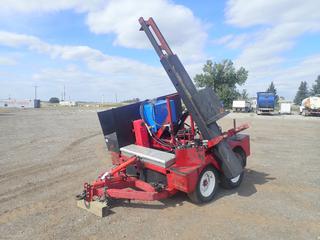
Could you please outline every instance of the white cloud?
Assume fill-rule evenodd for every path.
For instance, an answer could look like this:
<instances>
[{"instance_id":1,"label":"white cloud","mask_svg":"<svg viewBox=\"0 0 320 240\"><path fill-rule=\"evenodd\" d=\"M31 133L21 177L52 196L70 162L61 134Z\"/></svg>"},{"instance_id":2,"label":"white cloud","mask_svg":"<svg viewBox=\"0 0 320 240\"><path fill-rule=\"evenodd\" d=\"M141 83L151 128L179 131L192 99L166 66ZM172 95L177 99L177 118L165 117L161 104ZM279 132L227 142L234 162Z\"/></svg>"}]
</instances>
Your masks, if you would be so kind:
<instances>
[{"instance_id":1,"label":"white cloud","mask_svg":"<svg viewBox=\"0 0 320 240\"><path fill-rule=\"evenodd\" d=\"M248 41L251 41L253 37L252 35L248 34L241 34L234 36L234 38L227 43L226 46L231 49L237 49L244 46L248 44Z\"/></svg>"},{"instance_id":2,"label":"white cloud","mask_svg":"<svg viewBox=\"0 0 320 240\"><path fill-rule=\"evenodd\" d=\"M291 69L295 69L295 67L288 69L283 66L289 61L284 54L288 51L294 51L298 37L307 34L313 34L320 31L320 14L319 10L320 5L318 1L310 0L301 1L299 0L289 0L267 1L261 0L253 1L249 3L244 0L230 0L225 10L226 22L236 27L240 27L243 30L253 27L257 28L254 38L247 38L248 43L239 46L243 48L239 56L235 59L236 64L243 66L249 70L249 76L248 85L259 82L261 88L262 84L267 85L265 79L274 80L276 84L287 87L294 81L298 82L306 79L302 78L303 73L299 78L297 73L293 75L297 77L296 81L289 78L282 78L276 77L285 75L289 70L292 75ZM304 69L297 66L296 70L312 75L316 75L320 71L315 68L308 68ZM292 89L286 92L290 92L290 98L296 91ZM287 84L283 83L287 80ZM298 66L303 63L298 63ZM231 42L230 40L227 45Z\"/></svg>"},{"instance_id":3,"label":"white cloud","mask_svg":"<svg viewBox=\"0 0 320 240\"><path fill-rule=\"evenodd\" d=\"M111 34L115 36L114 45L130 48L152 48L144 33L139 31L140 26L137 19L141 16L147 18L152 15L174 51L180 56L183 61L188 63L187 67L193 74L200 68L199 59L202 63L205 56L204 47L207 37L206 29L207 25L195 16L189 8L175 3L169 0L157 0L149 1L145 0L137 2L126 0L93 0L89 1L81 0L30 0L26 1L14 0L1 0L0 17L10 20L19 15L30 16L34 14L46 14L59 11L70 10L82 13L85 17L88 28L96 34ZM67 64L73 63L80 65L84 64L86 69L76 68L48 68L40 70L29 77L33 81L41 81L41 85L52 84L59 84L60 79L68 82L77 81L77 85L86 82L89 88L93 88L98 91L108 86L108 90L119 92L119 95L130 97L153 97L166 94L174 91L172 84L161 67L156 67L128 58L108 55L96 49L85 46L73 46L50 44L34 36L4 31L0 31L0 45L31 51L47 55L58 61L63 61Z\"/></svg>"},{"instance_id":4,"label":"white cloud","mask_svg":"<svg viewBox=\"0 0 320 240\"><path fill-rule=\"evenodd\" d=\"M229 34L215 39L211 42L214 44L221 45L223 45L227 43L235 37L231 34Z\"/></svg>"},{"instance_id":5,"label":"white cloud","mask_svg":"<svg viewBox=\"0 0 320 240\"><path fill-rule=\"evenodd\" d=\"M167 94L174 92L173 88L169 80L158 76L153 76L146 74L144 74L138 77L134 75L130 76L118 74L105 74L84 69L74 66L68 66L64 68L45 68L32 75L32 80L38 84L43 90L54 89L60 94L62 90L62 86L65 85L67 90L67 95L70 95L73 100L85 100L89 99L99 101L104 94L105 101L114 101L116 93L119 100L124 100L136 97L142 98L151 98Z\"/></svg>"},{"instance_id":6,"label":"white cloud","mask_svg":"<svg viewBox=\"0 0 320 240\"><path fill-rule=\"evenodd\" d=\"M83 12L87 11L94 10L104 5L105 1L103 0L89 0L91 1L83 0L56 0L52 1L44 0L2 0L1 5L0 12L9 14L14 13L18 13L49 12L58 11L62 10L75 9L76 11Z\"/></svg>"},{"instance_id":7,"label":"white cloud","mask_svg":"<svg viewBox=\"0 0 320 240\"><path fill-rule=\"evenodd\" d=\"M93 70L110 73L114 73L125 72L129 69L132 74L140 75L142 71L143 72L156 73L158 70L158 68L150 66L140 62L126 58L115 56L110 56L105 54L98 50L91 48L87 46L77 46L59 45L49 44L40 40L39 38L32 36L8 32L4 31L0 31L0 45L18 48L19 47L25 47L29 49L37 52L46 54L54 58L60 58L66 60L79 60L83 61Z\"/></svg>"},{"instance_id":8,"label":"white cloud","mask_svg":"<svg viewBox=\"0 0 320 240\"><path fill-rule=\"evenodd\" d=\"M86 65L88 73L81 71L77 68L61 69L46 69L34 74L32 79L36 81L50 81L54 82L60 79L69 82L73 81L78 84L85 83L99 92L99 86L107 86L109 90L117 92L123 96L123 100L127 95L127 98L140 96L149 98L170 93L174 91L172 85L166 75L164 70L160 67L154 67L138 61L127 58L107 55L96 49L91 48L87 46L68 46L48 44L36 37L32 36L2 31L0 31L0 45L16 48L26 48L32 51L47 55L54 59L58 59L76 62L81 62Z\"/></svg>"},{"instance_id":9,"label":"white cloud","mask_svg":"<svg viewBox=\"0 0 320 240\"><path fill-rule=\"evenodd\" d=\"M150 48L151 45L145 35L138 31L139 27L138 18L142 16L147 19L152 16L174 50L176 52L185 59L192 60L198 60L204 57L203 49L207 36L204 27L205 24L195 17L190 9L181 5L177 5L170 1L160 0L144 0L137 2L129 0L110 0L106 6L100 10L88 12L87 23L91 31L97 34L115 34L115 39L114 44L121 46L132 48Z\"/></svg>"},{"instance_id":10,"label":"white cloud","mask_svg":"<svg viewBox=\"0 0 320 240\"><path fill-rule=\"evenodd\" d=\"M256 0L249 3L245 0L228 0L227 6L225 10L227 23L237 26L242 27L246 27L258 25L263 24L270 25L274 25L283 22L292 22L301 21L306 22L319 21L319 1L315 0L278 0L274 1Z\"/></svg>"},{"instance_id":11,"label":"white cloud","mask_svg":"<svg viewBox=\"0 0 320 240\"><path fill-rule=\"evenodd\" d=\"M317 55L308 56L299 60L298 62L290 67L273 69L272 71L268 71L262 72L252 78L249 79L246 87L252 95L256 95L257 89L262 90L266 90L271 80L271 79L276 83L276 87L278 92L281 96L285 96L289 98L289 99L293 99L296 92L301 81L307 81L310 88L314 82L314 81L319 74L320 58L320 54L315 54Z\"/></svg>"},{"instance_id":12,"label":"white cloud","mask_svg":"<svg viewBox=\"0 0 320 240\"><path fill-rule=\"evenodd\" d=\"M320 13L316 6L317 1L306 0L306 1L293 0L266 1L260 0L252 2L249 4L244 0L232 0L228 2L226 10L226 17L227 23L231 24L237 27L249 27L259 25L264 30L259 30L257 37L253 42L245 47L241 55L238 57L237 62L240 65L244 65L254 71L258 71L266 67L272 66L284 60L281 54L286 51L293 48L297 37L305 33L319 31L320 29Z\"/></svg>"},{"instance_id":13,"label":"white cloud","mask_svg":"<svg viewBox=\"0 0 320 240\"><path fill-rule=\"evenodd\" d=\"M203 60L206 57L203 49L207 38L207 34L205 30L206 24L194 16L193 12L185 6L176 4L168 0L141 0L137 2L130 0L57 0L53 1L45 0L30 0L26 1L16 0L3 0L1 3L0 13L5 14L11 14L21 13L25 14L55 12L55 11L72 10L86 14L86 22L90 30L96 34L115 34L114 44L120 46L131 48L150 48L151 46L143 32L139 32L139 27L138 18L142 16L146 18L153 17L156 21L171 46L184 60L193 61Z\"/></svg>"},{"instance_id":14,"label":"white cloud","mask_svg":"<svg viewBox=\"0 0 320 240\"><path fill-rule=\"evenodd\" d=\"M316 6L316 1L312 1L308 0L304 1L288 1L284 0L280 1L263 1L259 0L248 4L243 0L233 0L228 2L226 12L227 23L231 24L238 27L247 27L259 25L266 26L264 30L259 30L259 37L251 44L245 47L237 62L242 65L248 66L252 70L257 70L277 64L282 60L281 54L294 46L296 38L304 33L318 31L320 30L320 14Z\"/></svg>"},{"instance_id":15,"label":"white cloud","mask_svg":"<svg viewBox=\"0 0 320 240\"><path fill-rule=\"evenodd\" d=\"M320 75L319 69L320 63L320 54L316 54L302 59L299 63L293 66L278 72L274 77L278 84L278 85L284 89L290 89L290 86L292 86L292 82L297 88L300 83L300 81L307 81L310 87L313 83L314 85L314 80L316 79L317 75ZM317 73L319 74L314 74Z\"/></svg>"},{"instance_id":16,"label":"white cloud","mask_svg":"<svg viewBox=\"0 0 320 240\"><path fill-rule=\"evenodd\" d=\"M10 57L2 56L0 56L0 65L6 65L11 66L16 65L17 61L16 63L16 60Z\"/></svg>"},{"instance_id":17,"label":"white cloud","mask_svg":"<svg viewBox=\"0 0 320 240\"><path fill-rule=\"evenodd\" d=\"M229 34L213 40L212 43L218 45L223 45L230 49L237 49L242 48L247 45L249 44L249 42L255 39L257 34L242 33L242 34L233 35L235 34Z\"/></svg>"}]
</instances>

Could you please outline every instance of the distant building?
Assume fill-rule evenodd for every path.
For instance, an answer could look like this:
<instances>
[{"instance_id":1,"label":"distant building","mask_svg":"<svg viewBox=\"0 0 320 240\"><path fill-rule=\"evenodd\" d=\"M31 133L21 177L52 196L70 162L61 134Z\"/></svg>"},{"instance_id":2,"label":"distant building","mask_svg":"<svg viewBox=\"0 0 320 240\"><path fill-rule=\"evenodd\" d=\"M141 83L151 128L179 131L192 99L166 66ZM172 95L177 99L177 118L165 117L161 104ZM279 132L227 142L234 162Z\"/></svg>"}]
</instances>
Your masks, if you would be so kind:
<instances>
[{"instance_id":1,"label":"distant building","mask_svg":"<svg viewBox=\"0 0 320 240\"><path fill-rule=\"evenodd\" d=\"M34 102L33 100L29 100L23 99L24 100L16 99L2 99L4 100L0 100L0 107L3 108L34 108Z\"/></svg>"},{"instance_id":2,"label":"distant building","mask_svg":"<svg viewBox=\"0 0 320 240\"><path fill-rule=\"evenodd\" d=\"M279 104L282 103L294 103L290 100L286 100L285 98L279 98L278 102Z\"/></svg>"},{"instance_id":3,"label":"distant building","mask_svg":"<svg viewBox=\"0 0 320 240\"><path fill-rule=\"evenodd\" d=\"M74 101L60 101L59 105L60 104L62 106L75 106L78 104Z\"/></svg>"},{"instance_id":4,"label":"distant building","mask_svg":"<svg viewBox=\"0 0 320 240\"><path fill-rule=\"evenodd\" d=\"M251 108L255 110L257 106L257 98L255 97L253 97L249 99L249 101L251 104Z\"/></svg>"}]
</instances>

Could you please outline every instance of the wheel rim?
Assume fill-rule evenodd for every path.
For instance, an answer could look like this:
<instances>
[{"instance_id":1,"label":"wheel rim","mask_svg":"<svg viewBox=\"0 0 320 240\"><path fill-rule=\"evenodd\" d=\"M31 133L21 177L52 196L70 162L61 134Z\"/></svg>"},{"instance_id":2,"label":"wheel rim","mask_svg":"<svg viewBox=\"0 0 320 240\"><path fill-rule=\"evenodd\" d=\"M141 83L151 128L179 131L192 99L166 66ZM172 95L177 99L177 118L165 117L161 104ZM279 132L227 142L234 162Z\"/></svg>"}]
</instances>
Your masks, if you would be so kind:
<instances>
[{"instance_id":1,"label":"wheel rim","mask_svg":"<svg viewBox=\"0 0 320 240\"><path fill-rule=\"evenodd\" d=\"M233 183L237 183L240 178L240 175L239 175L236 177L229 180Z\"/></svg>"},{"instance_id":2,"label":"wheel rim","mask_svg":"<svg viewBox=\"0 0 320 240\"><path fill-rule=\"evenodd\" d=\"M212 193L215 187L216 181L214 173L212 171L208 170L202 176L200 182L200 192L203 197L209 197Z\"/></svg>"}]
</instances>

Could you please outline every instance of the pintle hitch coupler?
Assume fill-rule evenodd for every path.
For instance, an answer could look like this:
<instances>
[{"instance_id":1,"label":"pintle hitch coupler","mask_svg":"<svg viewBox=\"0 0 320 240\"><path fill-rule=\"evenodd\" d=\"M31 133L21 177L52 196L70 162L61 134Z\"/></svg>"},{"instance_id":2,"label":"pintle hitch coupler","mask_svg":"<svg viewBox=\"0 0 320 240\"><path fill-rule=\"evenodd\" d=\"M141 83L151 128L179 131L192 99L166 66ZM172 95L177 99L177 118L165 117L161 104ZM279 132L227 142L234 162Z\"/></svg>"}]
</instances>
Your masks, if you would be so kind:
<instances>
[{"instance_id":1,"label":"pintle hitch coupler","mask_svg":"<svg viewBox=\"0 0 320 240\"><path fill-rule=\"evenodd\" d=\"M86 198L87 192L86 194L86 190L83 190L83 192L77 195L76 196L77 201L78 200L82 200Z\"/></svg>"}]
</instances>

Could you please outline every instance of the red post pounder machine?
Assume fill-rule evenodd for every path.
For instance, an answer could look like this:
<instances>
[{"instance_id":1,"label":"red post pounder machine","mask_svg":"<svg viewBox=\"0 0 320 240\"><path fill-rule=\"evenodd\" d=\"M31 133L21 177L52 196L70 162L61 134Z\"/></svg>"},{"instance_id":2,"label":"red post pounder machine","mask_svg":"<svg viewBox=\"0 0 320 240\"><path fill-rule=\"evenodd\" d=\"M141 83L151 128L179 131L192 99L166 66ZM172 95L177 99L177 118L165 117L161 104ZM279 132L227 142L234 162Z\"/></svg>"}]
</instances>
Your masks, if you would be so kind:
<instances>
[{"instance_id":1,"label":"red post pounder machine","mask_svg":"<svg viewBox=\"0 0 320 240\"><path fill-rule=\"evenodd\" d=\"M216 121L229 113L221 110L221 104L219 99L212 89L208 88L198 91L179 59L172 51L152 18L145 20L141 17L139 21L141 29L147 36L159 57L160 61L177 91L177 93L104 111L98 113L99 120L103 131L108 149L111 153L114 167L101 175L91 184L85 183L83 192L76 197L87 206L94 202L102 203L110 207L111 199L140 200L147 201L158 200L170 197L179 191L186 193L194 203L210 202L214 198L219 185L231 189L239 186L242 181L247 157L250 153L250 143L248 135L238 133L249 126L244 125L222 132ZM183 111L182 101L186 107Z\"/></svg>"}]
</instances>

